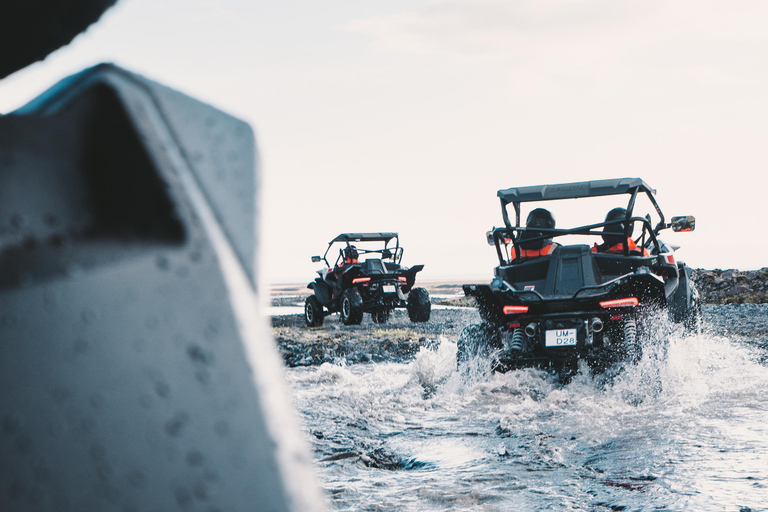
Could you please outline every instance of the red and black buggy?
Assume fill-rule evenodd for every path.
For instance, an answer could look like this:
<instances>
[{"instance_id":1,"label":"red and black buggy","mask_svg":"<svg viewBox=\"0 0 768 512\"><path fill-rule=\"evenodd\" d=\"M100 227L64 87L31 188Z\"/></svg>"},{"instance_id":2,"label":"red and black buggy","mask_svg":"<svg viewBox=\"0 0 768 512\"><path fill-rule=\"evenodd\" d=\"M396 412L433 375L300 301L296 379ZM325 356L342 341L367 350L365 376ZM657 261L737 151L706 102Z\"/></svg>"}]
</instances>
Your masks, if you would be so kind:
<instances>
[{"instance_id":1,"label":"red and black buggy","mask_svg":"<svg viewBox=\"0 0 768 512\"><path fill-rule=\"evenodd\" d=\"M669 228L676 232L694 230L695 220L692 216L674 217L668 223L656 201L654 189L637 177L621 179L511 188L498 191L505 225L487 233L488 243L495 246L499 262L490 284L463 284L464 294L475 298L483 323L465 328L458 341L458 366L475 357L491 358L493 370L500 371L532 366L550 368L563 375L574 374L579 359L586 360L593 369L601 370L618 361L639 357L646 313L666 310L672 320L696 329L700 315L698 296L691 278L691 268L674 258L674 249L659 239L659 232ZM587 200L602 196L615 196L616 201L604 222L556 229L553 216L544 208L531 209L525 227L521 223L522 208L533 203L570 200ZM575 238L582 243L568 243Z\"/></svg>"},{"instance_id":2,"label":"red and black buggy","mask_svg":"<svg viewBox=\"0 0 768 512\"><path fill-rule=\"evenodd\" d=\"M373 321L377 323L387 323L393 308L406 308L411 322L428 322L431 312L430 296L425 288L414 287L416 273L422 270L425 265L416 265L409 268L401 265L403 250L399 243L398 233L393 232L376 233L343 233L331 240L323 256L312 256L312 262L325 262L325 268L317 271L319 277L307 285L314 292L305 300L305 318L307 326L314 327L322 325L325 316L337 312L345 325L361 324L365 313L370 313ZM328 259L329 254L337 256L332 266Z\"/></svg>"}]
</instances>

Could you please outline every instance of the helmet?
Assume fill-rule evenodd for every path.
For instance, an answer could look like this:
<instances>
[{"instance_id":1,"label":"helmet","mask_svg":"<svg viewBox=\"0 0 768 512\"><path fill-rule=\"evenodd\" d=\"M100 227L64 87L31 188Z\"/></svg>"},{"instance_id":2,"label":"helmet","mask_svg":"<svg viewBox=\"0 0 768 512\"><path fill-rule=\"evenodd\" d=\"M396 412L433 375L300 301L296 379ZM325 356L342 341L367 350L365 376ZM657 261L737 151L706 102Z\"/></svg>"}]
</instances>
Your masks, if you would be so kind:
<instances>
[{"instance_id":1,"label":"helmet","mask_svg":"<svg viewBox=\"0 0 768 512\"><path fill-rule=\"evenodd\" d=\"M530 212L526 220L526 228L536 228L555 229L555 220L552 214L547 209L541 208L536 208ZM527 240L533 238L543 236L544 232L533 230L525 230L520 237L521 242L520 246L524 249L537 250L551 243L551 239L543 239L528 241Z\"/></svg>"},{"instance_id":2,"label":"helmet","mask_svg":"<svg viewBox=\"0 0 768 512\"><path fill-rule=\"evenodd\" d=\"M343 250L343 255L346 262L352 262L356 261L359 255L354 245L350 245Z\"/></svg>"},{"instance_id":3,"label":"helmet","mask_svg":"<svg viewBox=\"0 0 768 512\"><path fill-rule=\"evenodd\" d=\"M627 218L627 210L621 207L617 207L609 211L606 216L605 222L614 221ZM624 235L602 235L603 241L610 246L616 245L625 241ZM625 228L625 223L608 225L603 228L604 232L614 233L619 232L623 232ZM633 225L630 223L628 236L631 236L633 231Z\"/></svg>"},{"instance_id":4,"label":"helmet","mask_svg":"<svg viewBox=\"0 0 768 512\"><path fill-rule=\"evenodd\" d=\"M541 228L554 229L556 224L553 215L547 209L541 208L536 208L529 213L526 222L526 227L537 227Z\"/></svg>"}]
</instances>

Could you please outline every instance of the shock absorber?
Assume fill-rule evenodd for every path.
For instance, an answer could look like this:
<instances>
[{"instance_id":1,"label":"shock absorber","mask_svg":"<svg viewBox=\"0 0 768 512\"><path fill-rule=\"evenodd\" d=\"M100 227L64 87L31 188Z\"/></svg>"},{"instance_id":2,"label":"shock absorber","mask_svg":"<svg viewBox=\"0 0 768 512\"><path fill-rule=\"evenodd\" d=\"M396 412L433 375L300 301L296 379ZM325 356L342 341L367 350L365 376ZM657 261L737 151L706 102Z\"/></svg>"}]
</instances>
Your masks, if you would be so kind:
<instances>
[{"instance_id":1,"label":"shock absorber","mask_svg":"<svg viewBox=\"0 0 768 512\"><path fill-rule=\"evenodd\" d=\"M637 326L634 318L626 318L624 321L624 342L628 356L632 359L637 359L640 354L637 338Z\"/></svg>"},{"instance_id":2,"label":"shock absorber","mask_svg":"<svg viewBox=\"0 0 768 512\"><path fill-rule=\"evenodd\" d=\"M507 346L508 350L511 352L522 353L525 346L525 334L523 328L515 328Z\"/></svg>"}]
</instances>

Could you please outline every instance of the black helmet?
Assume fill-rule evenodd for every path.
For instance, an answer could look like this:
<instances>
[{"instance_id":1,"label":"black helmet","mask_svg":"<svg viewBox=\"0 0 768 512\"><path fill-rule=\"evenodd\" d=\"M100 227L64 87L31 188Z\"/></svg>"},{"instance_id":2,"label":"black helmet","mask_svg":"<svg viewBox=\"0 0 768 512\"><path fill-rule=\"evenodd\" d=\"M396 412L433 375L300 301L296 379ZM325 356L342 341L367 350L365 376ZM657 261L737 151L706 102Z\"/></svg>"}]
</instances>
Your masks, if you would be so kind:
<instances>
[{"instance_id":1,"label":"black helmet","mask_svg":"<svg viewBox=\"0 0 768 512\"><path fill-rule=\"evenodd\" d=\"M621 207L617 207L609 211L606 216L605 222L614 221L627 218L627 210ZM616 245L625 241L624 235L602 235L603 241L610 246ZM625 223L620 223L604 226L603 231L611 233L623 232L625 228ZM631 237L633 230L633 225L630 223L628 235Z\"/></svg>"},{"instance_id":2,"label":"black helmet","mask_svg":"<svg viewBox=\"0 0 768 512\"><path fill-rule=\"evenodd\" d=\"M553 215L547 209L541 208L536 208L530 212L525 223L527 228L537 228L554 229L556 224ZM542 239L531 241L525 241L531 238L543 236L544 232L533 230L527 230L522 233L520 238L521 242L520 246L524 249L537 250L551 243L551 239Z\"/></svg>"},{"instance_id":3,"label":"black helmet","mask_svg":"<svg viewBox=\"0 0 768 512\"><path fill-rule=\"evenodd\" d=\"M355 261L358 257L358 253L355 246L354 245L350 245L344 249L343 253L345 260Z\"/></svg>"},{"instance_id":4,"label":"black helmet","mask_svg":"<svg viewBox=\"0 0 768 512\"><path fill-rule=\"evenodd\" d=\"M536 227L550 229L554 229L556 224L553 215L547 209L541 208L536 208L529 213L526 222L526 227Z\"/></svg>"}]
</instances>

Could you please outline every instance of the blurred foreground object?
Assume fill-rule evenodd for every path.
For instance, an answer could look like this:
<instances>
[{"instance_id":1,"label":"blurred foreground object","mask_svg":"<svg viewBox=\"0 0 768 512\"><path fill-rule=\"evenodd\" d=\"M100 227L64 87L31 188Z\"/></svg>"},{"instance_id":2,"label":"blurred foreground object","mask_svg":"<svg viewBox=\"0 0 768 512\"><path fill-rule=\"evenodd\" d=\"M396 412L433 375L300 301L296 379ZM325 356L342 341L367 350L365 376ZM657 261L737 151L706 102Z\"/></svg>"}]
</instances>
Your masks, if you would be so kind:
<instances>
[{"instance_id":1,"label":"blurred foreground object","mask_svg":"<svg viewBox=\"0 0 768 512\"><path fill-rule=\"evenodd\" d=\"M257 316L255 270L255 150L253 132L245 123L171 89L111 65L100 65L65 79L11 115L0 117L0 470L0 511L152 511L323 510L323 503L284 388L281 363L273 343Z\"/></svg>"},{"instance_id":2,"label":"blurred foreground object","mask_svg":"<svg viewBox=\"0 0 768 512\"><path fill-rule=\"evenodd\" d=\"M36 61L44 59L48 54L69 43L77 35L98 19L117 0L3 0L0 4L0 79Z\"/></svg>"}]
</instances>

